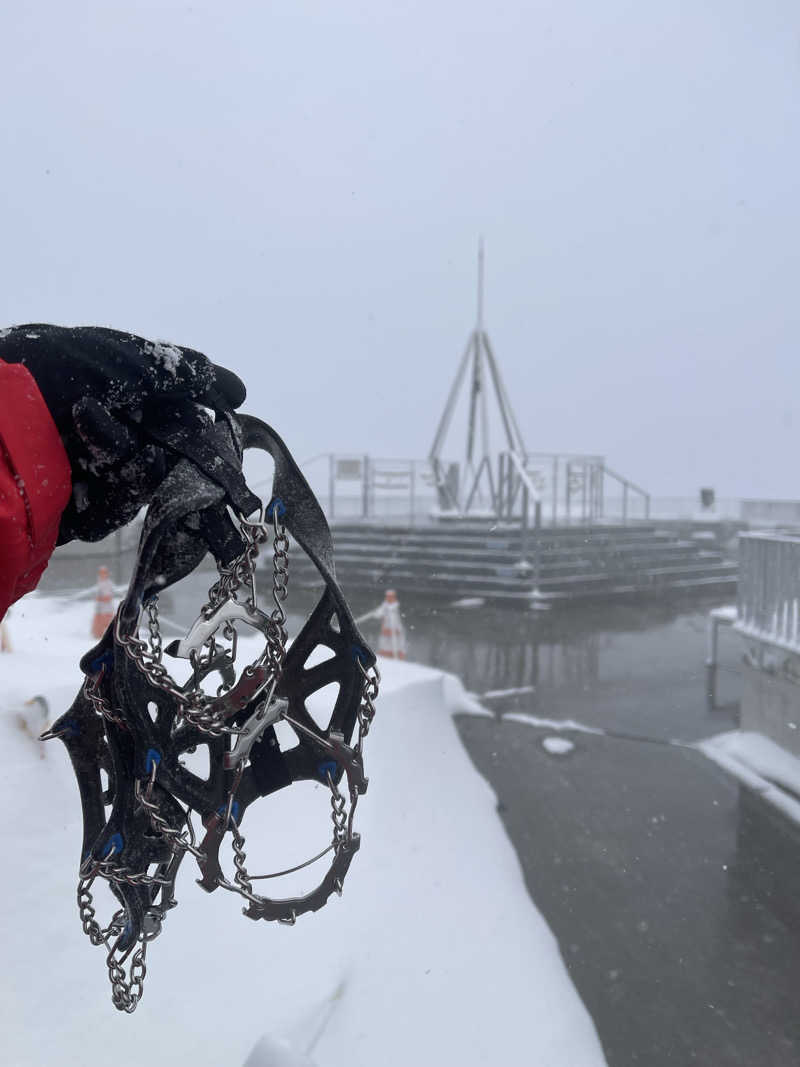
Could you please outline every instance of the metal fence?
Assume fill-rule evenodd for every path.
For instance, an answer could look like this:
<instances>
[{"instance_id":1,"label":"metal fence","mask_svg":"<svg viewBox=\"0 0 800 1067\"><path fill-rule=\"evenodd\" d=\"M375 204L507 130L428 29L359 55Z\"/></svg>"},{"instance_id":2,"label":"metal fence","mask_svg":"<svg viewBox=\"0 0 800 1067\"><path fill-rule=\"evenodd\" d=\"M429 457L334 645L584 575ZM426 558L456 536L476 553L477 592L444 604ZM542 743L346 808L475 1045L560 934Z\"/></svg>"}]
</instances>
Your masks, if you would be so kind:
<instances>
[{"instance_id":1,"label":"metal fence","mask_svg":"<svg viewBox=\"0 0 800 1067\"><path fill-rule=\"evenodd\" d=\"M759 532L741 534L739 541L739 574L736 630L743 634L800 654L800 536Z\"/></svg>"},{"instance_id":2,"label":"metal fence","mask_svg":"<svg viewBox=\"0 0 800 1067\"><path fill-rule=\"evenodd\" d=\"M739 517L745 522L767 526L789 526L800 527L800 501L785 500L741 499L739 503Z\"/></svg>"},{"instance_id":3,"label":"metal fence","mask_svg":"<svg viewBox=\"0 0 800 1067\"><path fill-rule=\"evenodd\" d=\"M486 469L482 478L455 462L418 460L332 454L320 455L303 465L303 471L322 504L329 521L378 520L419 524L459 513L468 517L523 518L526 507L533 522L537 508L540 521L545 524L564 524L645 519L649 518L649 494L607 467L604 457L578 454L531 453L522 465L508 453L501 453L494 469ZM473 487L465 496L463 488ZM455 502L462 500L461 512Z\"/></svg>"},{"instance_id":4,"label":"metal fence","mask_svg":"<svg viewBox=\"0 0 800 1067\"><path fill-rule=\"evenodd\" d=\"M604 456L584 454L530 453L524 457L524 474L515 456L501 452L492 471L486 470L466 512L471 517L520 518L526 496L532 521L537 501L542 525L682 520L696 522L738 522L765 529L800 527L800 502L717 497L704 505L699 492L693 496L654 496L609 467ZM331 521L373 520L414 524L425 523L458 512L452 503L463 497L463 485L475 482L458 463L439 460L436 471L429 461L373 457L366 454L321 454L303 465L303 471Z\"/></svg>"},{"instance_id":5,"label":"metal fence","mask_svg":"<svg viewBox=\"0 0 800 1067\"><path fill-rule=\"evenodd\" d=\"M554 525L608 521L627 521L637 519L647 519L650 515L650 495L636 484L609 468L604 457L595 455L552 453L530 453L525 456L525 471L538 492L542 521Z\"/></svg>"}]
</instances>

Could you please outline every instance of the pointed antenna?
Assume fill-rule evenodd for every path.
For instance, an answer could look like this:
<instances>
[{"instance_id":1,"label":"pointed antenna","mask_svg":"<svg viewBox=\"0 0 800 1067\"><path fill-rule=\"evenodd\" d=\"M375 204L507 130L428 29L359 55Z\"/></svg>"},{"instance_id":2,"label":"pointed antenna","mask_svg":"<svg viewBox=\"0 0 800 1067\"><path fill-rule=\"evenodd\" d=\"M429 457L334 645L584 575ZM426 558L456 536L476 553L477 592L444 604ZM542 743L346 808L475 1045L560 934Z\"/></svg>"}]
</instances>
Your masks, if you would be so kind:
<instances>
[{"instance_id":1,"label":"pointed antenna","mask_svg":"<svg viewBox=\"0 0 800 1067\"><path fill-rule=\"evenodd\" d=\"M478 271L477 294L477 323L476 328L479 334L483 329L483 307L484 285L484 243L483 236L480 236L478 250Z\"/></svg>"}]
</instances>

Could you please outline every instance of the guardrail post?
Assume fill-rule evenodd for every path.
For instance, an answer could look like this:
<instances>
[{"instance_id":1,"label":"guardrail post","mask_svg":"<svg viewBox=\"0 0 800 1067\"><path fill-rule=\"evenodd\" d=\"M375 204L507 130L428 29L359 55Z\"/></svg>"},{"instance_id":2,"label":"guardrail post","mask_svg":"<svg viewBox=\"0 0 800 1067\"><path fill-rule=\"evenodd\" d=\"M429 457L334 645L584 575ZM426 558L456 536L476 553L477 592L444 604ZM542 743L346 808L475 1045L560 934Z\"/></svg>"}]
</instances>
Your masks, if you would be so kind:
<instances>
[{"instance_id":1,"label":"guardrail post","mask_svg":"<svg viewBox=\"0 0 800 1067\"><path fill-rule=\"evenodd\" d=\"M736 617L731 615L729 609L723 608L716 608L709 612L707 624L706 692L709 710L713 710L716 706L718 666L718 641L719 629L721 625L732 626L736 621Z\"/></svg>"},{"instance_id":2,"label":"guardrail post","mask_svg":"<svg viewBox=\"0 0 800 1067\"><path fill-rule=\"evenodd\" d=\"M527 486L523 481L522 490L522 508L521 531L521 560L527 560L528 556L529 534L529 491Z\"/></svg>"},{"instance_id":3,"label":"guardrail post","mask_svg":"<svg viewBox=\"0 0 800 1067\"><path fill-rule=\"evenodd\" d=\"M552 507L552 525L557 526L557 511L558 489L558 458L556 455L553 459L552 493L553 504Z\"/></svg>"},{"instance_id":4,"label":"guardrail post","mask_svg":"<svg viewBox=\"0 0 800 1067\"><path fill-rule=\"evenodd\" d=\"M645 494L645 519L649 521L650 515L650 505L651 501L650 494Z\"/></svg>"},{"instance_id":5,"label":"guardrail post","mask_svg":"<svg viewBox=\"0 0 800 1067\"><path fill-rule=\"evenodd\" d=\"M329 453L329 520L334 519L335 505L335 457L333 453Z\"/></svg>"},{"instance_id":6,"label":"guardrail post","mask_svg":"<svg viewBox=\"0 0 800 1067\"><path fill-rule=\"evenodd\" d=\"M628 496L628 483L626 480L623 484L623 525L627 524Z\"/></svg>"},{"instance_id":7,"label":"guardrail post","mask_svg":"<svg viewBox=\"0 0 800 1067\"><path fill-rule=\"evenodd\" d=\"M411 525L415 525L415 502L416 476L415 463L413 459L410 462L409 478L410 494L410 512L409 516Z\"/></svg>"},{"instance_id":8,"label":"guardrail post","mask_svg":"<svg viewBox=\"0 0 800 1067\"><path fill-rule=\"evenodd\" d=\"M709 710L713 710L716 704L718 645L719 622L712 612L708 615L707 628L707 649L706 672L706 693Z\"/></svg>"},{"instance_id":9,"label":"guardrail post","mask_svg":"<svg viewBox=\"0 0 800 1067\"><path fill-rule=\"evenodd\" d=\"M367 519L369 511L369 455L364 455L362 461L362 517Z\"/></svg>"}]
</instances>

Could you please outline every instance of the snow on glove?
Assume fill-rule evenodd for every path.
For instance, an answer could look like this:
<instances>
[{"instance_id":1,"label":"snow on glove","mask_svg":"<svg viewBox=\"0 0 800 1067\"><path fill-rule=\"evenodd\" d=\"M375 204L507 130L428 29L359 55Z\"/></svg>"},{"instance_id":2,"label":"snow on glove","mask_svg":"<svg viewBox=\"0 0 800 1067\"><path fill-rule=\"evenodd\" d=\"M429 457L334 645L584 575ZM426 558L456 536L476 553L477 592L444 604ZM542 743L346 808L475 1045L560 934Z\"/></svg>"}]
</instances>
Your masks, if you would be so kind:
<instances>
[{"instance_id":1,"label":"snow on glove","mask_svg":"<svg viewBox=\"0 0 800 1067\"><path fill-rule=\"evenodd\" d=\"M61 518L58 544L75 539L96 541L133 519L180 457L158 446L148 434L148 427L202 431L210 422L204 408L222 411L238 408L245 399L245 387L236 375L212 363L201 352L101 327L65 327L35 324L0 331L0 358L8 363L23 363L33 376L63 440L72 470L73 494Z\"/></svg>"}]
</instances>

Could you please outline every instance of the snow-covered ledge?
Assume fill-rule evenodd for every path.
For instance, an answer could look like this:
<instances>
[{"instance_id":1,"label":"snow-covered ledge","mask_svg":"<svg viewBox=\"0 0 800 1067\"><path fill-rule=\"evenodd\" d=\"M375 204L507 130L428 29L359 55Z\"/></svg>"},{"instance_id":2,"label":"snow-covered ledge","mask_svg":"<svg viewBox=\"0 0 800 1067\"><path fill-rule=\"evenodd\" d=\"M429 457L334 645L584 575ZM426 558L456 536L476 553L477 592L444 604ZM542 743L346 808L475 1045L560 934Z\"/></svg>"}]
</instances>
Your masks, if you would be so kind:
<instances>
[{"instance_id":1,"label":"snow-covered ledge","mask_svg":"<svg viewBox=\"0 0 800 1067\"><path fill-rule=\"evenodd\" d=\"M800 824L800 758L793 756L782 747L760 733L741 730L720 734L699 743L695 746L709 758L739 779L746 788L759 794L795 822Z\"/></svg>"},{"instance_id":2,"label":"snow-covered ledge","mask_svg":"<svg viewBox=\"0 0 800 1067\"><path fill-rule=\"evenodd\" d=\"M145 1049L159 1060L204 1065L249 1064L375 1067L426 1065L532 1064L601 1067L605 1061L595 1028L566 971L556 940L526 892L521 868L496 812L496 797L474 769L460 742L450 713L473 705L459 682L441 671L382 660L384 679L375 722L365 745L369 788L356 813L362 843L341 897L291 928L249 922L229 894L201 892L188 860L179 874L177 907L149 951L145 998L134 1016L121 1020L110 1004L103 955L83 936L74 906L81 831L80 804L65 751L53 740L40 758L38 744L15 725L21 706L32 695L45 695L54 717L68 705L79 685L78 658L90 645L91 603L67 604L34 595L16 607L9 621L16 652L0 657L0 729L6 760L0 783L0 802L8 813L6 851L15 873L0 885L4 968L14 978L0 1006L6 1062L77 1064L106 1062L111 1048L116 1067L138 1067ZM248 856L265 868L297 857L299 832L305 827L325 838L329 814L326 790L306 782L255 807L247 829Z\"/></svg>"}]
</instances>

